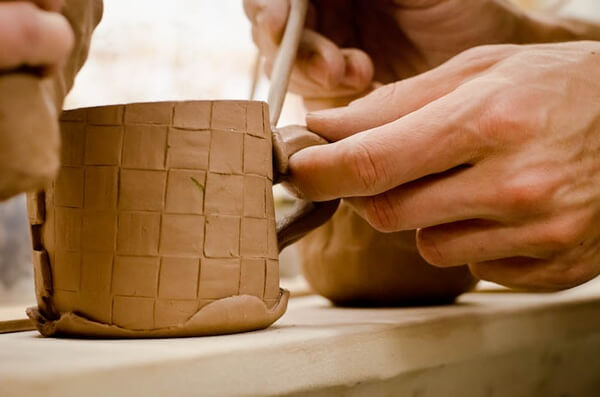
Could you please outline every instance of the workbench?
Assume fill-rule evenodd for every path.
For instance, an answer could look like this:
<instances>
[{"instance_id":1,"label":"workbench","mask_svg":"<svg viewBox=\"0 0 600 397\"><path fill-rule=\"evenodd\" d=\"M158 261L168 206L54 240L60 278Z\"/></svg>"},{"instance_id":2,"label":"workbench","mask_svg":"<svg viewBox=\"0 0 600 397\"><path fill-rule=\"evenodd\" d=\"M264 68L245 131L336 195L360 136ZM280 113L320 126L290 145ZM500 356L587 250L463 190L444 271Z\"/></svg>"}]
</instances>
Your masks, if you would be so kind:
<instances>
[{"instance_id":1,"label":"workbench","mask_svg":"<svg viewBox=\"0 0 600 397\"><path fill-rule=\"evenodd\" d=\"M50 339L41 337L35 332L0 334L0 396L176 396L250 396L254 395L381 396L600 396L600 279L572 290L554 294L535 294L517 293L493 287L462 295L455 305L420 308L360 309L336 308L320 296L293 297L286 315L272 327L263 331L235 335L198 338L142 340L114 340Z\"/></svg>"}]
</instances>

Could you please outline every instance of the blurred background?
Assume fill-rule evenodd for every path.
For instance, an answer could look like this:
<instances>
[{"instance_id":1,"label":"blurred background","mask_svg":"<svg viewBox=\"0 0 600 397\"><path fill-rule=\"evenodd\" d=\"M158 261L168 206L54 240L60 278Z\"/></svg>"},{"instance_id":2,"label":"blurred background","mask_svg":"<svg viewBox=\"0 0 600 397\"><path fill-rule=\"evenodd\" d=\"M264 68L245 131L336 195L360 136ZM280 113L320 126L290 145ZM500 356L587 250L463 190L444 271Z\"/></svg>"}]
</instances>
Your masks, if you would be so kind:
<instances>
[{"instance_id":1,"label":"blurred background","mask_svg":"<svg viewBox=\"0 0 600 397\"><path fill-rule=\"evenodd\" d=\"M161 0L106 0L104 17L95 34L89 58L65 104L66 108L143 101L193 99L247 99L249 95L256 52L251 40L249 23L245 17L241 0L173 0L168 2ZM34 302L29 237L24 198L19 197L0 204L0 304L18 304ZM586 18L600 18L600 0L520 0L520 4L524 7ZM300 98L289 94L279 123L303 123L303 108ZM292 248L282 255L282 276L292 276L297 274L298 265ZM264 76L258 85L257 98L265 100L268 86ZM279 204L286 201L278 192Z\"/></svg>"}]
</instances>

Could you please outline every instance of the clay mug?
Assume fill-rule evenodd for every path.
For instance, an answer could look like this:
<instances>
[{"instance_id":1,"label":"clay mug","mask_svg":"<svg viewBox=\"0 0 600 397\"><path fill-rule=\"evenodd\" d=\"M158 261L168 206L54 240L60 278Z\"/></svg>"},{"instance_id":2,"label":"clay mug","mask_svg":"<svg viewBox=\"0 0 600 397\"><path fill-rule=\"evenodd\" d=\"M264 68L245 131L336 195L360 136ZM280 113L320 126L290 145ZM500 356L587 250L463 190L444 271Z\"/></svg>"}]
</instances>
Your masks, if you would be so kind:
<instances>
[{"instance_id":1,"label":"clay mug","mask_svg":"<svg viewBox=\"0 0 600 397\"><path fill-rule=\"evenodd\" d=\"M75 335L109 337L191 336L239 332L266 328L285 312L289 293L279 288L278 255L281 249L324 222L335 212L338 202L316 204L303 203L295 214L276 225L272 185L285 179L288 157L299 149L326 141L300 127L290 127L271 133L267 104L257 101L189 101L177 102L140 103L79 109L64 112L61 119L61 167L57 177L45 192L29 196L29 211L33 242L37 306L27 311L43 335Z\"/></svg>"}]
</instances>

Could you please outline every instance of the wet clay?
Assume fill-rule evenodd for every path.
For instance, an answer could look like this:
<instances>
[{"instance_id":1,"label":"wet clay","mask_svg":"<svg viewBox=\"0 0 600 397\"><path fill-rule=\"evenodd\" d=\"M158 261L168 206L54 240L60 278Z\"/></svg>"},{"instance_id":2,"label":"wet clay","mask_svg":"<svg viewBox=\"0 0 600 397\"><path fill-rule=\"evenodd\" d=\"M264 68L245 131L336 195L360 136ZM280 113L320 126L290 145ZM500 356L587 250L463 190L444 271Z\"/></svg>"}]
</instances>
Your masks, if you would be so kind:
<instances>
[{"instance_id":1,"label":"wet clay","mask_svg":"<svg viewBox=\"0 0 600 397\"><path fill-rule=\"evenodd\" d=\"M473 288L477 282L466 266L444 269L434 267L425 262L418 253L415 243L415 235L414 231L385 234L376 231L343 202L334 216L324 225L310 233L298 243L305 277L314 290L339 305L380 306L412 305L450 303L460 294Z\"/></svg>"},{"instance_id":2,"label":"wet clay","mask_svg":"<svg viewBox=\"0 0 600 397\"><path fill-rule=\"evenodd\" d=\"M247 331L266 327L284 314L289 294L279 288L278 253L273 195L272 137L266 103L247 101L191 101L132 104L81 109L64 112L61 121L61 167L57 178L45 192L28 198L34 245L35 282L38 307L28 311L43 335L78 335L98 337L139 337L204 335Z\"/></svg>"},{"instance_id":3,"label":"wet clay","mask_svg":"<svg viewBox=\"0 0 600 397\"><path fill-rule=\"evenodd\" d=\"M21 192L34 190L44 187L55 175L59 166L59 155L60 145L58 117L65 95L72 85L76 74L83 64L87 56L92 32L102 17L102 2L98 0L82 2L78 0L66 0L63 13L70 23L75 37L75 43L72 53L64 67L51 77L41 78L39 71L22 69L15 71L8 71L0 74L0 177L0 201Z\"/></svg>"}]
</instances>

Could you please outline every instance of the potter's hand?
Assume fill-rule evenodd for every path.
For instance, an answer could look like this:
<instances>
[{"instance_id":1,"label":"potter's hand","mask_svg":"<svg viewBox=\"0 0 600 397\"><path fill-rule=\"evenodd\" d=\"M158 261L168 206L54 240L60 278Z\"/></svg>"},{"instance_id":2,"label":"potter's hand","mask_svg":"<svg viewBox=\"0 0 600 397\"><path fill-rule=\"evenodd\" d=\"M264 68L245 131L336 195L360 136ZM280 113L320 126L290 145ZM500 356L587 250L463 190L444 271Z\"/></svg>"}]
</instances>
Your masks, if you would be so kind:
<instances>
[{"instance_id":1,"label":"potter's hand","mask_svg":"<svg viewBox=\"0 0 600 397\"><path fill-rule=\"evenodd\" d=\"M417 242L420 253L432 264L445 267L468 263L477 277L509 286L551 290L573 287L600 274L600 76L600 42L577 42L573 43L524 46L503 45L478 47L467 51L435 69L413 78L385 86L346 107L318 112L307 117L308 128L336 142L329 145L307 148L291 157L290 166L293 184L309 199L320 201L342 196L376 229L387 232L418 229Z\"/></svg>"},{"instance_id":2,"label":"potter's hand","mask_svg":"<svg viewBox=\"0 0 600 397\"><path fill-rule=\"evenodd\" d=\"M20 1L0 0L0 71L14 69L22 66L41 67L47 70L52 69L62 64L66 59L73 44L73 33L67 20L58 12L62 6L62 0L50 0Z\"/></svg>"},{"instance_id":3,"label":"potter's hand","mask_svg":"<svg viewBox=\"0 0 600 397\"><path fill-rule=\"evenodd\" d=\"M351 99L361 96L373 88L373 82L388 83L429 70L468 48L486 44L511 43L519 44L582 39L600 39L600 32L597 26L571 21L557 20L525 14L505 0L363 0L356 1L337 0L312 0L307 19L307 28L303 35L296 66L289 89L303 96L309 109L345 105ZM245 11L252 22L252 33L255 42L265 56L268 70L273 60L284 29L289 7L289 0L244 0Z\"/></svg>"}]
</instances>

